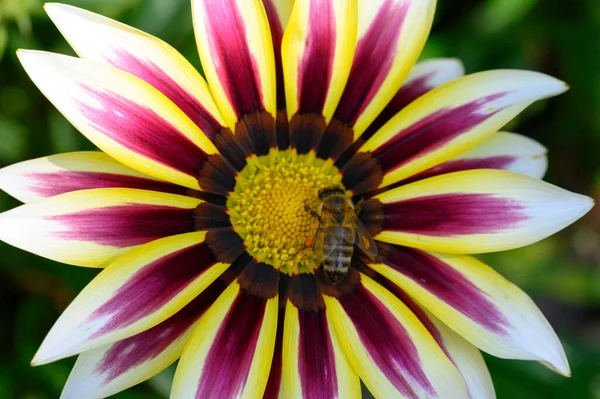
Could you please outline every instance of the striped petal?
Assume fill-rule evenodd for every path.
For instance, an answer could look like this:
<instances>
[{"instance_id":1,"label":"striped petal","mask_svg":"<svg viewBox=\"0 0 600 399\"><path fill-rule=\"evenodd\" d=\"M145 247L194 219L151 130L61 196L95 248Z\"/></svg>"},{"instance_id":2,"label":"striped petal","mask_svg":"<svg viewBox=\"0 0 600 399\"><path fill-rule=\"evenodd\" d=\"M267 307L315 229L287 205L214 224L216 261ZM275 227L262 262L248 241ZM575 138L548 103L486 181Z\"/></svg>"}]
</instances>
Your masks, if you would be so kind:
<instances>
[{"instance_id":1,"label":"striped petal","mask_svg":"<svg viewBox=\"0 0 600 399\"><path fill-rule=\"evenodd\" d=\"M369 266L396 284L444 323L474 345L490 354L503 358L537 360L547 365L561 374L570 375L569 367L561 344L551 327L537 307L528 296L489 267L472 257L427 252L409 248L389 245L381 248L385 254L381 257L382 263Z\"/></svg>"},{"instance_id":2,"label":"striped petal","mask_svg":"<svg viewBox=\"0 0 600 399\"><path fill-rule=\"evenodd\" d=\"M190 63L171 46L159 39L126 25L94 13L72 6L56 3L49 3L44 6L48 14L66 39L80 57L113 66L130 73L145 81L161 92L180 108L200 129L208 137L212 139L218 134L224 124L205 81Z\"/></svg>"},{"instance_id":3,"label":"striped petal","mask_svg":"<svg viewBox=\"0 0 600 399\"><path fill-rule=\"evenodd\" d=\"M474 346L460 336L438 319L411 299L408 295L397 286L387 280L384 285L388 290L396 295L417 317L436 341L440 347L462 375L467 388L470 399L480 399L495 398L495 393L493 383L489 371L479 350Z\"/></svg>"},{"instance_id":4,"label":"striped petal","mask_svg":"<svg viewBox=\"0 0 600 399\"><path fill-rule=\"evenodd\" d=\"M205 232L194 232L153 241L131 251L116 260L87 285L63 313L52 328L31 363L36 365L48 363L66 357L127 338L156 326L177 312L190 302L215 280L228 266L217 261L208 246L204 244Z\"/></svg>"},{"instance_id":5,"label":"striped petal","mask_svg":"<svg viewBox=\"0 0 600 399\"><path fill-rule=\"evenodd\" d=\"M285 111L285 90L283 74L281 47L284 32L287 26L291 13L294 2L294 0L263 0L263 4L268 18L273 45L276 69L277 111Z\"/></svg>"},{"instance_id":6,"label":"striped petal","mask_svg":"<svg viewBox=\"0 0 600 399\"><path fill-rule=\"evenodd\" d=\"M389 120L410 103L426 93L446 83L456 79L464 75L464 67L461 61L457 59L430 59L416 64L398 91L361 137L364 141L369 138Z\"/></svg>"},{"instance_id":7,"label":"striped petal","mask_svg":"<svg viewBox=\"0 0 600 399\"><path fill-rule=\"evenodd\" d=\"M0 214L0 239L11 245L50 259L74 265L92 267L103 267L119 256L142 244L161 238L195 230L195 222L194 211L201 201L195 198L143 190L108 188L72 192L24 205Z\"/></svg>"},{"instance_id":8,"label":"striped petal","mask_svg":"<svg viewBox=\"0 0 600 399\"><path fill-rule=\"evenodd\" d=\"M502 169L524 174L539 179L543 178L547 170L548 162L546 154L546 148L534 140L518 134L505 132L498 132L474 148L448 161L395 184L390 187L435 176L458 171L478 169Z\"/></svg>"},{"instance_id":9,"label":"striped petal","mask_svg":"<svg viewBox=\"0 0 600 399\"><path fill-rule=\"evenodd\" d=\"M467 397L466 389L461 376L425 328L408 308L392 294L365 275L361 275L361 283L355 287L354 291L339 298L325 296L328 322L333 325L338 335L341 345L351 364L367 387L376 398L404 398Z\"/></svg>"},{"instance_id":10,"label":"striped petal","mask_svg":"<svg viewBox=\"0 0 600 399\"><path fill-rule=\"evenodd\" d=\"M268 19L261 0L192 0L194 26L201 62L213 96L227 125L234 131L237 122L245 114L266 111L275 119L276 113L276 74L273 47Z\"/></svg>"},{"instance_id":11,"label":"striped petal","mask_svg":"<svg viewBox=\"0 0 600 399\"><path fill-rule=\"evenodd\" d=\"M569 225L589 211L593 205L593 200L588 197L572 193L539 180L509 171L484 169L451 173L434 177L390 190L376 196L375 203L368 206L383 209L375 214L384 230L375 237L381 241L423 249L442 252L468 254L499 251L525 246L547 237Z\"/></svg>"},{"instance_id":12,"label":"striped petal","mask_svg":"<svg viewBox=\"0 0 600 399\"><path fill-rule=\"evenodd\" d=\"M136 171L125 166L104 153L96 151L66 153L29 160L8 166L0 170L0 189L21 201L27 203L73 191L101 188L129 188L142 189L177 194L186 194L186 188L156 179Z\"/></svg>"},{"instance_id":13,"label":"striped petal","mask_svg":"<svg viewBox=\"0 0 600 399\"><path fill-rule=\"evenodd\" d=\"M314 114L324 116L326 123L330 120L341 96L349 74L356 44L357 20L357 0L296 0L282 43L282 54L288 118L292 118L297 114Z\"/></svg>"},{"instance_id":14,"label":"striped petal","mask_svg":"<svg viewBox=\"0 0 600 399\"><path fill-rule=\"evenodd\" d=\"M235 280L223 293L201 319L184 351L176 371L171 394L172 398L231 398L235 397L254 398L262 397L266 387L276 339L278 308L278 296L267 299L247 294Z\"/></svg>"},{"instance_id":15,"label":"striped petal","mask_svg":"<svg viewBox=\"0 0 600 399\"><path fill-rule=\"evenodd\" d=\"M350 74L342 97L334 117L353 128L355 139L359 137L375 119L395 95L419 56L427 38L432 23L436 0L359 0L358 40Z\"/></svg>"},{"instance_id":16,"label":"striped petal","mask_svg":"<svg viewBox=\"0 0 600 399\"><path fill-rule=\"evenodd\" d=\"M20 50L17 55L30 77L47 98L63 113L68 120L102 150L125 165L154 177L198 190L197 175L208 155L216 152L215 147L196 125L168 98L144 81L118 69L87 60L56 54L36 51Z\"/></svg>"},{"instance_id":17,"label":"striped petal","mask_svg":"<svg viewBox=\"0 0 600 399\"><path fill-rule=\"evenodd\" d=\"M225 287L221 280L217 280L177 313L161 323L141 333L117 342L84 352L79 356L62 392L61 399L76 399L84 397L90 399L107 397L142 382L162 371L180 357L181 353L199 319L218 297Z\"/></svg>"},{"instance_id":18,"label":"striped petal","mask_svg":"<svg viewBox=\"0 0 600 399\"><path fill-rule=\"evenodd\" d=\"M568 88L564 83L548 76L536 72L499 70L479 73L463 77L446 84L425 94L402 110L369 139L360 151L370 153L376 159L382 170L383 177L380 187L384 187L440 164L474 147L494 133L534 101L564 92Z\"/></svg>"},{"instance_id":19,"label":"striped petal","mask_svg":"<svg viewBox=\"0 0 600 399\"><path fill-rule=\"evenodd\" d=\"M348 362L335 331L328 321L321 294L317 288L316 280L313 275L302 275L292 277L290 297L286 305L283 342L283 377L281 397L288 398L360 398L360 380ZM307 303L315 304L320 303L320 307L307 307ZM296 298L303 298L300 303Z\"/></svg>"}]
</instances>

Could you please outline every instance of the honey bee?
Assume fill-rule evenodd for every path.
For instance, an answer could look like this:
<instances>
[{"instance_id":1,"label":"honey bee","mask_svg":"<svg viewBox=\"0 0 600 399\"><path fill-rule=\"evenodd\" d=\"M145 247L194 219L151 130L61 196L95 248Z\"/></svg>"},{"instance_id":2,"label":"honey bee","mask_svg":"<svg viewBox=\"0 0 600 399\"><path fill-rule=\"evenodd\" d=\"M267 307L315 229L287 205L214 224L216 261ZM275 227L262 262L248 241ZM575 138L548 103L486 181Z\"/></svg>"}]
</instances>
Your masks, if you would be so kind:
<instances>
[{"instance_id":1,"label":"honey bee","mask_svg":"<svg viewBox=\"0 0 600 399\"><path fill-rule=\"evenodd\" d=\"M377 254L377 246L365 227L357 216L360 208L360 203L355 207L351 200L346 198L342 189L338 188L327 188L320 191L318 196L320 203L316 212L305 205L306 210L320 222L315 236L309 238L307 244L311 246L316 255L322 263L324 273L332 284L336 284L342 281L348 273L355 244L370 257L374 259Z\"/></svg>"}]
</instances>

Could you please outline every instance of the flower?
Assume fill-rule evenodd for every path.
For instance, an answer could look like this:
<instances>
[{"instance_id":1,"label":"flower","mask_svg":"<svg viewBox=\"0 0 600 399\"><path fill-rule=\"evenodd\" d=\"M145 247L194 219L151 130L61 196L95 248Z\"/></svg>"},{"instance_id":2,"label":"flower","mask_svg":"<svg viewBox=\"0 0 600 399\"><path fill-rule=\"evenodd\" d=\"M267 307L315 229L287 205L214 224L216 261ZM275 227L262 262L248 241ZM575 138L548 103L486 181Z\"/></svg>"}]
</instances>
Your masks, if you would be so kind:
<instances>
[{"instance_id":1,"label":"flower","mask_svg":"<svg viewBox=\"0 0 600 399\"><path fill-rule=\"evenodd\" d=\"M161 40L109 19L68 5L46 4L46 10L80 58L21 49L18 56L31 79L68 120L104 152L75 152L23 162L0 170L0 187L26 204L0 215L0 239L10 244L51 259L78 266L104 268L63 313L42 344L32 364L42 364L80 353L64 390L64 398L105 397L149 378L180 358L174 381L172 397L360 397L360 380L377 397L494 397L493 386L479 349L499 357L536 360L567 376L570 370L560 342L530 297L469 254L506 250L533 243L569 225L592 208L592 200L540 181L547 165L544 147L520 135L497 131L532 102L564 92L567 85L546 75L523 71L491 71L465 76L458 60L438 59L415 64L428 34L435 9L435 0L295 0L195 0L192 4L198 46L206 82L182 56ZM375 260L355 248L349 273L337 285L328 280L320 267L321 257L307 245L319 224L305 208L317 209L322 188L342 188L348 200L365 200L358 215L379 247Z\"/></svg>"}]
</instances>

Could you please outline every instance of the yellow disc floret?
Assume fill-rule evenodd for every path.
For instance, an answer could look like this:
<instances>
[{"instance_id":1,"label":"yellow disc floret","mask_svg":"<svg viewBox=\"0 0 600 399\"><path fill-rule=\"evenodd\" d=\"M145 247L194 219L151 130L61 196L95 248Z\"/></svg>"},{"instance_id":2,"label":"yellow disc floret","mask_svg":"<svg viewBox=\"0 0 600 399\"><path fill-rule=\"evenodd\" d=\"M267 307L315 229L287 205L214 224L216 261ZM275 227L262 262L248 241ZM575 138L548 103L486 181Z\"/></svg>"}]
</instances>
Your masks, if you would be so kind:
<instances>
[{"instance_id":1,"label":"yellow disc floret","mask_svg":"<svg viewBox=\"0 0 600 399\"><path fill-rule=\"evenodd\" d=\"M258 260L272 265L284 273L301 272L318 267L319 261L307 243L316 232L319 223L305 208L315 209L319 206L318 193L323 188L341 186L341 176L338 169L329 162L319 159L312 154L298 155L290 150L282 151L272 150L268 155L248 159L248 163L236 179L236 186L227 203L231 221L235 231L242 237L249 253Z\"/></svg>"}]
</instances>

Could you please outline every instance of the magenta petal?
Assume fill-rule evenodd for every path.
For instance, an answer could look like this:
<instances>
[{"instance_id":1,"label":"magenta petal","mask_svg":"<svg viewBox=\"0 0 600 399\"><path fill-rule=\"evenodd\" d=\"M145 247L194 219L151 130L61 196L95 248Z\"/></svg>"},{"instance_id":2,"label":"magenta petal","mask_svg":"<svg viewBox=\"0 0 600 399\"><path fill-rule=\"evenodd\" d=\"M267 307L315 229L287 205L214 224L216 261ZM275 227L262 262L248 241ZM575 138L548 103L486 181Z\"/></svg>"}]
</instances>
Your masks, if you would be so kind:
<instances>
[{"instance_id":1,"label":"magenta petal","mask_svg":"<svg viewBox=\"0 0 600 399\"><path fill-rule=\"evenodd\" d=\"M194 231L194 216L193 209L184 209L175 207L143 204L131 203L129 204L82 210L67 214L44 217L45 219L60 223L64 229L53 233L54 237L70 240L78 240L94 242L101 245L112 246L121 248L139 245L161 238Z\"/></svg>"},{"instance_id":2,"label":"magenta petal","mask_svg":"<svg viewBox=\"0 0 600 399\"><path fill-rule=\"evenodd\" d=\"M378 148L373 154L378 161L385 173L400 167L415 159L440 148L445 144L500 112L502 108L497 109L493 112L486 112L486 107L490 102L503 97L508 93L501 93L493 95L453 108L441 109L403 130L396 133L394 137Z\"/></svg>"},{"instance_id":3,"label":"magenta petal","mask_svg":"<svg viewBox=\"0 0 600 399\"><path fill-rule=\"evenodd\" d=\"M420 363L417 349L406 330L400 325L392 314L368 291L360 284L352 293L344 296L338 300L356 328L360 338L372 359L395 387L404 395L411 398L417 396L408 379L409 379L431 395L435 397L435 391L427 377Z\"/></svg>"},{"instance_id":4,"label":"magenta petal","mask_svg":"<svg viewBox=\"0 0 600 399\"><path fill-rule=\"evenodd\" d=\"M245 114L265 110L261 94L261 80L257 65L247 45L248 39L243 20L235 0L204 0L204 6L210 13L210 18L206 19L208 33L205 38L211 49L212 61L216 66L220 81L232 106L233 106L238 118Z\"/></svg>"},{"instance_id":5,"label":"magenta petal","mask_svg":"<svg viewBox=\"0 0 600 399\"><path fill-rule=\"evenodd\" d=\"M195 397L200 398L231 398L236 396L244 386L251 366L266 310L266 300L240 291L222 323L207 355L205 362L209 366L203 370Z\"/></svg>"},{"instance_id":6,"label":"magenta petal","mask_svg":"<svg viewBox=\"0 0 600 399\"><path fill-rule=\"evenodd\" d=\"M129 278L127 282L116 291L111 298L89 316L88 322L98 318L109 317L102 328L94 334L94 337L99 336L131 324L149 315L166 304L204 272L217 262L210 248L206 244L202 243L174 252L146 265Z\"/></svg>"},{"instance_id":7,"label":"magenta petal","mask_svg":"<svg viewBox=\"0 0 600 399\"><path fill-rule=\"evenodd\" d=\"M346 87L335 114L336 118L350 125L354 124L359 116L369 104L388 75L393 63L395 52L405 18L410 5L408 1L398 5L392 0L385 0L365 35L358 41L350 74Z\"/></svg>"},{"instance_id":8,"label":"magenta petal","mask_svg":"<svg viewBox=\"0 0 600 399\"><path fill-rule=\"evenodd\" d=\"M225 286L221 280L217 280L187 305L177 313L158 325L141 333L113 344L107 351L95 370L95 373L105 375L104 385L108 383L117 377L134 368L156 357L189 330L223 291Z\"/></svg>"},{"instance_id":9,"label":"magenta petal","mask_svg":"<svg viewBox=\"0 0 600 399\"><path fill-rule=\"evenodd\" d=\"M157 162L192 176L197 176L203 164L207 157L206 153L168 122L151 110L135 103L115 93L105 92L86 87L89 97L98 102L99 106L92 106L89 101L79 104L80 111L92 126L119 144L136 153Z\"/></svg>"},{"instance_id":10,"label":"magenta petal","mask_svg":"<svg viewBox=\"0 0 600 399\"><path fill-rule=\"evenodd\" d=\"M470 281L447 264L423 251L406 247L391 245L385 245L386 251L386 256L382 258L383 263L406 276L429 291L436 296L468 317L498 334L503 334L508 322L497 307L487 298L486 294L477 287Z\"/></svg>"},{"instance_id":11,"label":"magenta petal","mask_svg":"<svg viewBox=\"0 0 600 399\"><path fill-rule=\"evenodd\" d=\"M499 198L489 194L452 193L426 196L385 204L383 211L385 215L383 225L383 230L407 232L431 236L446 237L461 235L495 233L503 232L513 228L529 218L524 211L524 207L515 201L507 198Z\"/></svg>"},{"instance_id":12,"label":"magenta petal","mask_svg":"<svg viewBox=\"0 0 600 399\"><path fill-rule=\"evenodd\" d=\"M333 72L334 57L336 38L335 19L332 1L323 1L311 0L308 27L306 46L302 60L300 64L298 73L299 79L298 84L299 90L298 113L314 113L319 115L322 113L329 88L330 79Z\"/></svg>"},{"instance_id":13,"label":"magenta petal","mask_svg":"<svg viewBox=\"0 0 600 399\"><path fill-rule=\"evenodd\" d=\"M193 96L176 82L162 70L150 61L142 60L123 51L118 51L109 61L112 65L118 68L126 71L140 78L148 83L161 92L180 108L204 133L210 140L214 139L221 129L221 125L205 107Z\"/></svg>"},{"instance_id":14,"label":"magenta petal","mask_svg":"<svg viewBox=\"0 0 600 399\"><path fill-rule=\"evenodd\" d=\"M120 174L85 171L58 171L54 172L49 172L29 173L22 176L31 182L28 189L42 197L49 197L54 196L68 192L86 189L103 188L125 188L142 189L177 194L185 194L186 188L169 183L141 177L131 176Z\"/></svg>"}]
</instances>

